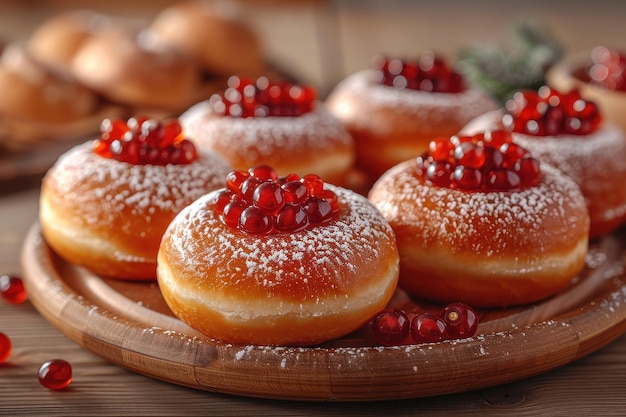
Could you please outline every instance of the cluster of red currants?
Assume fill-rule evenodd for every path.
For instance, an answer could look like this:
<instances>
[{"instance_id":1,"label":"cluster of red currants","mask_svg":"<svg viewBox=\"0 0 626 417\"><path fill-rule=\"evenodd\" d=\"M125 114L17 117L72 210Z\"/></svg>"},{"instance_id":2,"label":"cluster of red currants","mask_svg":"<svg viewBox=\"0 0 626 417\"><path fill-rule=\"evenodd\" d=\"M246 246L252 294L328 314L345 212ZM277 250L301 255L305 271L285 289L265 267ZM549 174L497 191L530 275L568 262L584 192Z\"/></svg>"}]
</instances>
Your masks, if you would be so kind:
<instances>
[{"instance_id":1,"label":"cluster of red currants","mask_svg":"<svg viewBox=\"0 0 626 417\"><path fill-rule=\"evenodd\" d=\"M478 316L472 308L462 303L452 303L445 306L440 314L428 313L428 312L417 314L410 320L407 313L399 309L388 309L381 312L371 321L371 333L375 340L385 346L392 346L404 344L411 340L416 343L433 343L448 340L454 340L472 337L476 334L479 322Z\"/></svg>"}]
</instances>

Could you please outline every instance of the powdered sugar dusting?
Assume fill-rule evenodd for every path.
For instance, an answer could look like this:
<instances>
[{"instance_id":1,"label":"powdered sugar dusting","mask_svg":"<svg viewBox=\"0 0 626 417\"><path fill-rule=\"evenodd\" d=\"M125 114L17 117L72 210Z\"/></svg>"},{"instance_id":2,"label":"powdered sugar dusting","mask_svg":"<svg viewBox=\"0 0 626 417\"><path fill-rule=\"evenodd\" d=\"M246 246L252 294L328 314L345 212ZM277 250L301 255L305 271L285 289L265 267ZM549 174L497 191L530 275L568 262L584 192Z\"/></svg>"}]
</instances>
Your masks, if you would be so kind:
<instances>
[{"instance_id":1,"label":"powdered sugar dusting","mask_svg":"<svg viewBox=\"0 0 626 417\"><path fill-rule=\"evenodd\" d=\"M338 147L343 148L352 147L352 139L342 124L327 111L322 103L318 103L315 110L298 117L277 117L243 118L225 117L214 113L207 102L202 102L188 110L180 119L184 130L199 146L214 149L227 150L238 159L266 159L273 156L277 152L289 154L308 152L315 154L328 154Z\"/></svg>"},{"instance_id":2,"label":"powdered sugar dusting","mask_svg":"<svg viewBox=\"0 0 626 417\"><path fill-rule=\"evenodd\" d=\"M433 93L409 89L398 89L383 85L377 82L373 76L373 72L369 70L364 70L351 75L339 83L327 100L332 103L331 107L339 107L340 95L349 94L361 105L368 105L373 108L389 109L396 113L415 119L415 123L421 125L421 130L428 131L428 126L440 123L444 113L460 127L479 115L497 108L496 103L479 89L469 88L459 93ZM362 117L358 118L363 123L372 123L367 114Z\"/></svg>"},{"instance_id":3,"label":"powdered sugar dusting","mask_svg":"<svg viewBox=\"0 0 626 417\"><path fill-rule=\"evenodd\" d=\"M53 184L62 198L71 202L73 210L79 213L85 224L119 224L120 216L127 216L130 211L133 217L126 219L126 223L134 223L140 220L149 223L156 212L171 212L172 216L198 197L221 186L230 168L223 160L212 154L199 151L199 158L191 164L157 166L153 165L133 165L98 156L92 150L93 146L92 142L86 142L73 148L60 157L54 167L50 169L44 181Z\"/></svg>"},{"instance_id":4,"label":"powdered sugar dusting","mask_svg":"<svg viewBox=\"0 0 626 417\"><path fill-rule=\"evenodd\" d=\"M586 197L593 228L594 224L626 217L626 189L618 178L626 178L626 137L620 129L609 123L604 123L600 129L587 135L534 136L513 132L513 140L528 150L537 158L550 164L569 176L581 187L582 193ZM463 129L464 133L473 134L479 131L501 127L502 111L493 111L476 118Z\"/></svg>"},{"instance_id":5,"label":"powdered sugar dusting","mask_svg":"<svg viewBox=\"0 0 626 417\"><path fill-rule=\"evenodd\" d=\"M467 193L446 188L424 186L414 173L412 162L406 162L389 171L373 187L370 198L396 230L404 228L415 234L416 241L448 248L452 252L457 248L471 244L471 250L489 256L512 250L507 246L514 244L518 247L536 247L539 242L538 235L558 235L565 241L578 241L582 225L586 224L586 212L585 203L579 189L572 180L547 164L542 164L543 180L538 186L514 192ZM545 230L544 222L549 223L550 231Z\"/></svg>"},{"instance_id":6,"label":"powdered sugar dusting","mask_svg":"<svg viewBox=\"0 0 626 417\"><path fill-rule=\"evenodd\" d=\"M307 287L305 298L301 302L308 302L324 295L347 296L344 292L346 281L358 280L363 263L387 275L389 265L387 260L382 267L379 261L383 256L389 256L389 248L382 254L380 248L394 247L394 235L389 225L365 198L342 188L326 185L337 194L342 209L341 215L330 223L297 233L282 233L259 237L227 227L209 208L214 197L212 193L201 198L183 210L172 222L165 236L171 247L168 259L176 258L185 270L191 270L200 277L218 277L218 285L225 288L238 285L243 280L252 282L252 287L261 288L269 295L274 291L289 292L289 286ZM202 240L197 234L212 235ZM231 281L235 273L239 281Z\"/></svg>"}]
</instances>

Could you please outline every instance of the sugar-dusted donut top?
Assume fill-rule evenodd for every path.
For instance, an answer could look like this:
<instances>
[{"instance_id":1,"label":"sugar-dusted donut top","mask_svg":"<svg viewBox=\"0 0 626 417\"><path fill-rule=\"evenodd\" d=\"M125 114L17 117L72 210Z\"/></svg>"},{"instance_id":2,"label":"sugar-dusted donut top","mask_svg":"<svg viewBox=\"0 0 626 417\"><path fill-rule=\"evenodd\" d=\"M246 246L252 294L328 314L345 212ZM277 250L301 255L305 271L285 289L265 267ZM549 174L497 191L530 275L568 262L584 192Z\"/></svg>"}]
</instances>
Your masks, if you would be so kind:
<instances>
[{"instance_id":1,"label":"sugar-dusted donut top","mask_svg":"<svg viewBox=\"0 0 626 417\"><path fill-rule=\"evenodd\" d=\"M44 186L52 190L45 195L51 196L59 211L63 210L67 216L75 216L73 221L81 223L87 227L104 229L117 228L123 233L146 235L156 228L159 234L165 229L164 220L168 221L184 207L203 194L223 186L227 174L231 168L220 158L215 155L199 151L197 160L189 164L159 166L155 165L134 165L99 156L92 151L93 143L87 142L71 149L60 157L44 178Z\"/></svg>"},{"instance_id":2,"label":"sugar-dusted donut top","mask_svg":"<svg viewBox=\"0 0 626 417\"><path fill-rule=\"evenodd\" d=\"M589 220L584 199L577 185L569 178L547 164L542 164L542 178L539 185L518 191L469 193L453 189L425 185L414 173L414 161L408 161L397 166L384 175L372 188L370 199L390 223L398 235L398 239L407 239L414 242L415 247L437 247L451 253L463 253L486 257L502 255L525 257L547 250L557 250L565 241L567 246L585 237L589 228Z\"/></svg>"},{"instance_id":3,"label":"sugar-dusted donut top","mask_svg":"<svg viewBox=\"0 0 626 417\"><path fill-rule=\"evenodd\" d=\"M605 187L608 183L599 179L609 180L609 184L616 178L626 174L626 135L616 126L610 123L603 123L597 131L587 135L573 135L563 134L555 136L534 136L513 131L513 140L530 151L538 158L561 170L574 179L577 183L582 184L588 179L594 178L593 188ZM463 133L472 134L485 130L503 128L502 121L503 111L493 111L476 118L463 128Z\"/></svg>"},{"instance_id":4,"label":"sugar-dusted donut top","mask_svg":"<svg viewBox=\"0 0 626 417\"><path fill-rule=\"evenodd\" d=\"M173 220L164 236L161 250L185 288L210 288L210 292L224 296L229 293L246 298L280 296L282 301L310 303L318 299L348 297L361 285L360 293L366 293L369 285L380 286L381 279L386 281L397 266L397 251L393 231L377 210L362 196L348 190L326 184L326 186L337 194L341 209L338 217L329 223L294 233L281 233L262 236L248 234L225 225L212 208L213 193L206 195L187 207Z\"/></svg>"},{"instance_id":5,"label":"sugar-dusted donut top","mask_svg":"<svg viewBox=\"0 0 626 417\"><path fill-rule=\"evenodd\" d=\"M421 127L425 131L435 131L434 127L445 119L457 126L462 126L479 115L497 108L497 104L483 92L474 88L468 88L458 93L437 93L408 89L398 89L378 83L373 76L373 72L369 70L363 70L350 75L340 82L331 93L328 99L335 111L339 113L350 113L354 111L346 107L358 105L363 117L355 118L354 122L371 123L370 117L375 116L377 109L382 109L414 119L420 123L425 123L431 127Z\"/></svg>"},{"instance_id":6,"label":"sugar-dusted donut top","mask_svg":"<svg viewBox=\"0 0 626 417\"><path fill-rule=\"evenodd\" d=\"M201 102L188 110L180 118L185 133L201 147L218 150L222 154L226 153L232 155L228 160L262 160L276 163L276 159L310 158L318 155L322 156L334 152L338 149L349 149L353 146L352 138L343 125L326 110L322 103L317 103L315 110L297 117L258 117L238 118L220 115L213 112L208 102Z\"/></svg>"},{"instance_id":7,"label":"sugar-dusted donut top","mask_svg":"<svg viewBox=\"0 0 626 417\"><path fill-rule=\"evenodd\" d=\"M580 184L587 178L604 178L612 181L613 177L626 175L626 135L615 126L605 123L599 130L586 136L566 135L540 137L517 133L512 134L515 141L532 152L538 157L547 161L567 174ZM599 180L595 187L603 186Z\"/></svg>"}]
</instances>

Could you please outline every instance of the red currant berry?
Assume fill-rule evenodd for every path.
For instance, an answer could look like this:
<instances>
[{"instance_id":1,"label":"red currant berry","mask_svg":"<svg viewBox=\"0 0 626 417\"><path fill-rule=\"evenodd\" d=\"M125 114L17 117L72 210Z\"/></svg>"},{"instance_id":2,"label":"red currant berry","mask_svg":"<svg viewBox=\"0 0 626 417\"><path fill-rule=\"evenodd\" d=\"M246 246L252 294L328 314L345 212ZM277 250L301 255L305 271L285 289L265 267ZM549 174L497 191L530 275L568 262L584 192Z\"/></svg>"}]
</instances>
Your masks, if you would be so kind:
<instances>
[{"instance_id":1,"label":"red currant berry","mask_svg":"<svg viewBox=\"0 0 626 417\"><path fill-rule=\"evenodd\" d=\"M67 361L60 359L57 359L48 361L41 365L38 372L38 378L40 383L45 387L52 390L58 390L66 388L71 383L72 377L72 370L71 366Z\"/></svg>"},{"instance_id":2,"label":"red currant berry","mask_svg":"<svg viewBox=\"0 0 626 417\"><path fill-rule=\"evenodd\" d=\"M223 214L224 209L226 205L232 201L231 199L232 193L226 190L223 190L216 193L215 196L214 202L216 210L218 213Z\"/></svg>"},{"instance_id":3,"label":"red currant berry","mask_svg":"<svg viewBox=\"0 0 626 417\"><path fill-rule=\"evenodd\" d=\"M303 177L302 180L303 183L307 188L309 195L316 196L322 192L324 188L324 183L322 179L318 176L314 174L308 174Z\"/></svg>"},{"instance_id":4,"label":"red currant berry","mask_svg":"<svg viewBox=\"0 0 626 417\"><path fill-rule=\"evenodd\" d=\"M248 233L255 234L265 234L271 229L272 225L271 220L267 213L261 209L253 206L251 206L244 209L241 213L239 222L239 226Z\"/></svg>"},{"instance_id":5,"label":"red currant berry","mask_svg":"<svg viewBox=\"0 0 626 417\"><path fill-rule=\"evenodd\" d=\"M14 276L6 275L2 275L0 278L0 294L2 295L3 299L10 303L14 304L18 304L22 303L27 299L27 295L22 279L18 277Z\"/></svg>"},{"instance_id":6,"label":"red currant berry","mask_svg":"<svg viewBox=\"0 0 626 417\"><path fill-rule=\"evenodd\" d=\"M303 207L306 212L308 217L312 223L323 223L330 220L332 217L332 209L331 204L327 201L323 199L316 197L309 197L306 201Z\"/></svg>"},{"instance_id":7,"label":"red currant berry","mask_svg":"<svg viewBox=\"0 0 626 417\"><path fill-rule=\"evenodd\" d=\"M251 176L247 171L237 170L233 170L227 174L226 181L226 185L228 190L234 193L238 193L241 189L243 182Z\"/></svg>"},{"instance_id":8,"label":"red currant berry","mask_svg":"<svg viewBox=\"0 0 626 417\"><path fill-rule=\"evenodd\" d=\"M387 346L391 346L400 344L409 336L410 330L410 321L407 315L402 310L396 309L389 309L381 312L375 316L371 323L371 329L372 335L377 342Z\"/></svg>"},{"instance_id":9,"label":"red currant berry","mask_svg":"<svg viewBox=\"0 0 626 417\"><path fill-rule=\"evenodd\" d=\"M430 313L423 313L414 317L411 323L411 334L415 342L420 343L431 343L445 341L448 337L448 330L446 324L441 317Z\"/></svg>"},{"instance_id":10,"label":"red currant berry","mask_svg":"<svg viewBox=\"0 0 626 417\"><path fill-rule=\"evenodd\" d=\"M307 188L301 181L297 180L291 180L293 181L288 181L281 185L282 190L283 189L286 201L292 203L300 203L308 196L308 192Z\"/></svg>"},{"instance_id":11,"label":"red currant berry","mask_svg":"<svg viewBox=\"0 0 626 417\"><path fill-rule=\"evenodd\" d=\"M270 166L266 165L259 165L249 169L249 173L251 176L256 177L264 181L271 180L278 180L278 175L274 169Z\"/></svg>"},{"instance_id":12,"label":"red currant berry","mask_svg":"<svg viewBox=\"0 0 626 417\"><path fill-rule=\"evenodd\" d=\"M253 194L252 203L260 209L272 214L278 212L284 205L286 201L285 194L280 185L276 182L265 182L257 186Z\"/></svg>"},{"instance_id":13,"label":"red currant berry","mask_svg":"<svg viewBox=\"0 0 626 417\"><path fill-rule=\"evenodd\" d=\"M275 225L278 230L296 232L305 229L309 223L307 213L301 206L291 203L287 203L277 214L275 220Z\"/></svg>"},{"instance_id":14,"label":"red currant berry","mask_svg":"<svg viewBox=\"0 0 626 417\"><path fill-rule=\"evenodd\" d=\"M12 345L11 341L7 335L3 333L0 333L0 364L4 363L9 357L11 355L12 349Z\"/></svg>"},{"instance_id":15,"label":"red currant berry","mask_svg":"<svg viewBox=\"0 0 626 417\"><path fill-rule=\"evenodd\" d=\"M239 200L235 200L228 203L224 206L223 210L222 217L224 221L228 226L235 227L239 226L240 218L243 211L247 206L244 201Z\"/></svg>"},{"instance_id":16,"label":"red currant berry","mask_svg":"<svg viewBox=\"0 0 626 417\"><path fill-rule=\"evenodd\" d=\"M444 307L443 311L441 315L447 326L449 338L458 339L468 338L474 336L477 330L479 322L476 312L470 307L462 303L453 303Z\"/></svg>"}]
</instances>

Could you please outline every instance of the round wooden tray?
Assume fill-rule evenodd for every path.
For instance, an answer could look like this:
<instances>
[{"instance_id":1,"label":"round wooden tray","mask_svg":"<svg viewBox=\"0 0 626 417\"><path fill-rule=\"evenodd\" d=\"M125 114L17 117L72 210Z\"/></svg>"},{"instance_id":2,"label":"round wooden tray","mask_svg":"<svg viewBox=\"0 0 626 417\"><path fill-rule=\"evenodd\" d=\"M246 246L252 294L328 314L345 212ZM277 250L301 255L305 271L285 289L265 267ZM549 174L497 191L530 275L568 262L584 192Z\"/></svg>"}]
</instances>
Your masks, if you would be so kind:
<instances>
[{"instance_id":1,"label":"round wooden tray","mask_svg":"<svg viewBox=\"0 0 626 417\"><path fill-rule=\"evenodd\" d=\"M521 379L559 367L601 348L626 331L626 278L623 271L625 238L619 233L591 244L587 267L566 292L542 303L523 308L482 311L478 335L468 339L431 344L384 347L376 346L365 328L349 336L318 346L305 348L231 345L207 338L175 318L164 303L156 283L142 283L105 279L60 259L49 247L41 236L39 226L35 223L26 238L22 253L25 283L32 303L47 320L80 345L111 362L145 375L196 389L247 396L277 399L334 401L381 400L432 396L482 388ZM434 307L410 299L399 290L390 304L415 311Z\"/></svg>"}]
</instances>

